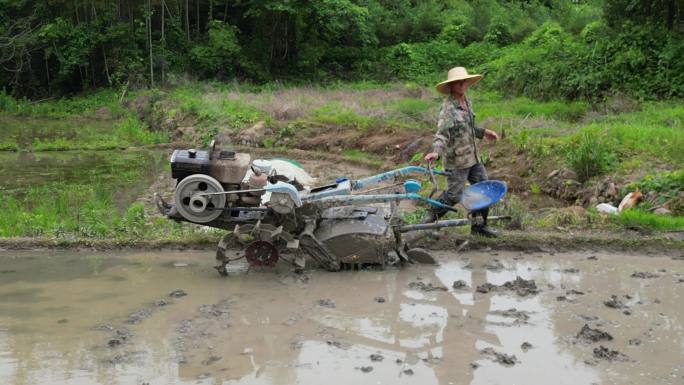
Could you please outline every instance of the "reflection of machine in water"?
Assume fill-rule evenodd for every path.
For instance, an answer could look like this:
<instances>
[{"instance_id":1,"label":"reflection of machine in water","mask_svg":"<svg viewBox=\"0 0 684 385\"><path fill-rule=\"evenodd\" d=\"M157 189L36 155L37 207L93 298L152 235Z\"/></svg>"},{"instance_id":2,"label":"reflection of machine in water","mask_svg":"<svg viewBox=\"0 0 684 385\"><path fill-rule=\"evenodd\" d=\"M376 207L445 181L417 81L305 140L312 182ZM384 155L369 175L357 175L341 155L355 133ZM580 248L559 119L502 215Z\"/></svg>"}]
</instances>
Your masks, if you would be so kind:
<instances>
[{"instance_id":1,"label":"reflection of machine in water","mask_svg":"<svg viewBox=\"0 0 684 385\"><path fill-rule=\"evenodd\" d=\"M305 265L305 254L327 269L335 271L349 264L391 264L431 258L425 251L408 247L402 233L470 224L471 219L448 220L419 225L405 225L398 214L397 203L404 200L419 201L431 206L455 211L454 208L418 194L422 185L413 179L403 182L405 192L396 194L373 194L377 185L411 173L429 174L434 185L434 174L445 175L442 171L411 166L356 180L341 178L332 183L314 188L304 188L314 180L302 169L292 162L277 160L252 160L250 155L220 148L213 141L209 150L175 150L171 158L172 177L177 179L173 205L167 204L156 194L157 204L162 213L175 220L191 222L232 231L220 241L217 252L217 271L226 275L226 266L231 260L225 253L232 240L244 245L244 256L253 266L273 266L283 254L293 255L291 262L300 267ZM473 210L489 206L502 197L506 190L503 182L487 181L499 185L496 194L474 203L480 207L466 207Z\"/></svg>"}]
</instances>

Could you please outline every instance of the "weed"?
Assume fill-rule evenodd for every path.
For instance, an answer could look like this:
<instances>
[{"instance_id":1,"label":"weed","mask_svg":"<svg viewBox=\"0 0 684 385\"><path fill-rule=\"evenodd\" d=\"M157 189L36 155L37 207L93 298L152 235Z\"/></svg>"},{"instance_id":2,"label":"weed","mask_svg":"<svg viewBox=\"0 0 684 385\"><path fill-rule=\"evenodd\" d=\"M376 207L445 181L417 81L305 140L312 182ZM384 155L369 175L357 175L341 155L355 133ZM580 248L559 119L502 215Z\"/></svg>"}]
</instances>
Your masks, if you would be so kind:
<instances>
[{"instance_id":1,"label":"weed","mask_svg":"<svg viewBox=\"0 0 684 385\"><path fill-rule=\"evenodd\" d=\"M604 173L616 161L617 155L615 151L615 145L605 133L590 129L584 129L574 136L570 141L566 147L566 160L568 164L575 172L581 182L583 182L594 176Z\"/></svg>"},{"instance_id":2,"label":"weed","mask_svg":"<svg viewBox=\"0 0 684 385\"><path fill-rule=\"evenodd\" d=\"M540 194L541 192L541 187L538 183L532 182L530 186L530 191L534 194Z\"/></svg>"},{"instance_id":3,"label":"weed","mask_svg":"<svg viewBox=\"0 0 684 385\"><path fill-rule=\"evenodd\" d=\"M401 218L404 224L417 224L421 223L423 218L426 216L427 212L426 208L419 207L412 211L406 211L401 213Z\"/></svg>"},{"instance_id":4,"label":"weed","mask_svg":"<svg viewBox=\"0 0 684 385\"><path fill-rule=\"evenodd\" d=\"M511 195L501 203L494 206L491 210L491 215L510 216L511 220L507 223L506 227L510 229L523 230L529 225L532 217L529 212L529 209L522 200L515 195Z\"/></svg>"}]
</instances>

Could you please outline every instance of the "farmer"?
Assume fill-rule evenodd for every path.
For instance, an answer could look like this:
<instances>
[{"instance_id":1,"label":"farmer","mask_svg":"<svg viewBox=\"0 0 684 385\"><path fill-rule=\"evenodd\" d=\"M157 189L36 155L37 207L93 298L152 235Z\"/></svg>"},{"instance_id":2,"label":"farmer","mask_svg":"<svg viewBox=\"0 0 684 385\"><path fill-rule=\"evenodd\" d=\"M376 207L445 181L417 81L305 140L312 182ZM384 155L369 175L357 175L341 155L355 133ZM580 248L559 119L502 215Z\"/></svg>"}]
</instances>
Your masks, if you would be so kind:
<instances>
[{"instance_id":1,"label":"farmer","mask_svg":"<svg viewBox=\"0 0 684 385\"><path fill-rule=\"evenodd\" d=\"M455 67L448 71L447 80L440 83L436 86L437 91L443 94L449 95L444 101L439 112L437 132L434 137L432 151L425 156L424 160L430 163L442 157L445 159L445 168L448 173L448 186L446 191L440 196L439 201L450 206L460 202L466 180L472 184L488 179L485 167L481 162L478 153L476 139L486 138L494 141L498 139L497 133L488 129L484 129L475 125L475 117L469 100L465 95L467 88L481 79L482 75L468 73L464 67ZM488 237L495 237L497 233L487 227L488 208L473 213L473 217L478 213L482 218L482 222L473 224L471 228L471 234L477 234ZM447 213L447 209L432 209L425 221L431 223Z\"/></svg>"}]
</instances>

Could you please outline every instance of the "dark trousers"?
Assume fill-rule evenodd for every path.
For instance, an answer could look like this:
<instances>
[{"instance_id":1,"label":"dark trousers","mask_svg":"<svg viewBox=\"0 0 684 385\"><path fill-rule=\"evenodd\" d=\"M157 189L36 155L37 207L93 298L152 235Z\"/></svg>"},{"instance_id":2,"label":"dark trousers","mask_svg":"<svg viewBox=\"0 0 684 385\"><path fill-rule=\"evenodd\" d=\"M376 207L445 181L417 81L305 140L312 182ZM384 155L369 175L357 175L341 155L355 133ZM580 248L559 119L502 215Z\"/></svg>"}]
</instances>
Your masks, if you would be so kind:
<instances>
[{"instance_id":1,"label":"dark trousers","mask_svg":"<svg viewBox=\"0 0 684 385\"><path fill-rule=\"evenodd\" d=\"M447 169L448 174L447 178L448 186L438 200L447 205L452 206L460 202L465 186L466 181L474 184L488 179L487 173L485 167L480 162L468 168L458 169ZM438 218L443 216L449 211L445 209L433 209L433 214ZM484 209L473 213L473 215L478 214L482 216L485 226L488 213L488 209Z\"/></svg>"}]
</instances>

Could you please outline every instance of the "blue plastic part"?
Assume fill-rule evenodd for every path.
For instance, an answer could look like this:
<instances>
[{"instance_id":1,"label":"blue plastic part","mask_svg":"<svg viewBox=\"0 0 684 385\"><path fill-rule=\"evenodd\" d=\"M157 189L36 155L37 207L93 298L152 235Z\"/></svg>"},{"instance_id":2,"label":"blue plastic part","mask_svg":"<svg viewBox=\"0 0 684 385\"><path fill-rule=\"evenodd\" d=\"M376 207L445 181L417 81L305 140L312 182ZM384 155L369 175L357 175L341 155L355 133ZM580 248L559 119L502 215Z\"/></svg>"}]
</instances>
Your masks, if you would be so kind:
<instances>
[{"instance_id":1,"label":"blue plastic part","mask_svg":"<svg viewBox=\"0 0 684 385\"><path fill-rule=\"evenodd\" d=\"M427 168L416 166L408 166L406 167L382 173L357 180L353 183L352 188L353 190L357 190L379 184L380 183L391 180L399 176L411 173L429 174L430 172ZM436 175L447 175L447 173L441 170L432 169L432 172Z\"/></svg>"},{"instance_id":2,"label":"blue plastic part","mask_svg":"<svg viewBox=\"0 0 684 385\"><path fill-rule=\"evenodd\" d=\"M411 179L404 181L404 189L406 193L418 193L420 190L422 186L420 182L412 179Z\"/></svg>"},{"instance_id":3,"label":"blue plastic part","mask_svg":"<svg viewBox=\"0 0 684 385\"><path fill-rule=\"evenodd\" d=\"M507 192L507 186L505 182L497 180L486 180L472 185L465 189L462 196L461 203L468 211L474 211L483 209L489 207L499 201Z\"/></svg>"},{"instance_id":4,"label":"blue plastic part","mask_svg":"<svg viewBox=\"0 0 684 385\"><path fill-rule=\"evenodd\" d=\"M335 183L341 183L348 180L348 178L337 178L335 181Z\"/></svg>"},{"instance_id":5,"label":"blue plastic part","mask_svg":"<svg viewBox=\"0 0 684 385\"><path fill-rule=\"evenodd\" d=\"M283 193L289 195L294 202L296 207L302 207L302 201L300 197L299 193L296 188L292 185L281 181L279 181L274 184L267 184L264 189L265 191L273 193Z\"/></svg>"},{"instance_id":6,"label":"blue plastic part","mask_svg":"<svg viewBox=\"0 0 684 385\"><path fill-rule=\"evenodd\" d=\"M319 191L307 193L302 196L302 199L306 201L313 201L324 198L332 196L346 196L351 194L351 181L347 180L344 180Z\"/></svg>"},{"instance_id":7,"label":"blue plastic part","mask_svg":"<svg viewBox=\"0 0 684 385\"><path fill-rule=\"evenodd\" d=\"M422 201L438 208L446 209L452 211L456 211L456 209L452 207L435 200L423 197L416 193L405 193L403 194L385 194L367 195L329 196L310 202L313 203L328 203L332 202L338 204L370 203L385 202L403 200L413 200Z\"/></svg>"}]
</instances>

